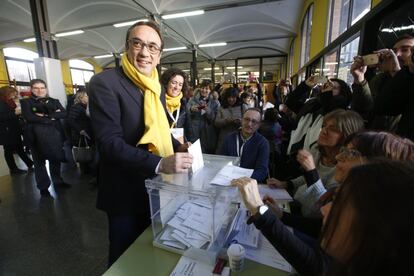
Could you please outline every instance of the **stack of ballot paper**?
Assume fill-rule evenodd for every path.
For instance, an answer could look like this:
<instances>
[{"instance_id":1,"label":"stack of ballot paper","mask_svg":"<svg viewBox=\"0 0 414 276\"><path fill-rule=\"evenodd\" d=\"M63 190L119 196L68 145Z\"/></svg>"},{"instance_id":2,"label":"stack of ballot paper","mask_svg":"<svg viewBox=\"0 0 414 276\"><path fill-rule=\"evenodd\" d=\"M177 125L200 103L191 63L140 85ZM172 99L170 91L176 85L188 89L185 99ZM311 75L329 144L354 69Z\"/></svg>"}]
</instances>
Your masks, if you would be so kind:
<instances>
[{"instance_id":1,"label":"stack of ballot paper","mask_svg":"<svg viewBox=\"0 0 414 276\"><path fill-rule=\"evenodd\" d=\"M233 179L236 179L242 177L251 177L252 174L254 170L252 169L248 169L229 164L222 168L213 179L211 182L211 184L219 185L224 186L230 186Z\"/></svg>"},{"instance_id":2,"label":"stack of ballot paper","mask_svg":"<svg viewBox=\"0 0 414 276\"><path fill-rule=\"evenodd\" d=\"M186 249L190 247L201 248L208 245L211 241L213 223L211 213L212 212L211 207L207 204L199 202L186 202L177 210L172 218L168 222L160 238L162 244L180 249Z\"/></svg>"}]
</instances>

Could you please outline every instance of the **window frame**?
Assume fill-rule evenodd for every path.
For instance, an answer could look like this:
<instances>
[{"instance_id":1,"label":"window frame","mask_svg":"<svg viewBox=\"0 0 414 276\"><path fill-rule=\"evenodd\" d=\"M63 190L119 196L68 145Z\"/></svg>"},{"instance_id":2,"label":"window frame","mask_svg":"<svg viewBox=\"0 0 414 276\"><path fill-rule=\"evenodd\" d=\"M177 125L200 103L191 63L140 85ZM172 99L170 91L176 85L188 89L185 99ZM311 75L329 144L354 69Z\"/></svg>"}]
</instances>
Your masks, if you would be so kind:
<instances>
[{"instance_id":1,"label":"window frame","mask_svg":"<svg viewBox=\"0 0 414 276\"><path fill-rule=\"evenodd\" d=\"M8 56L4 53L4 49L11 48L18 48L33 52L37 54L37 53L31 50L20 47L6 47L2 48L4 59L5 69L6 67L7 78L10 84L11 83L13 82L16 86L29 86L31 80L37 77L36 76L31 76L29 73L29 81L21 81L14 79L12 80L10 79L9 66L7 62L8 60L22 62L35 65L34 64L34 60L19 58Z\"/></svg>"},{"instance_id":2,"label":"window frame","mask_svg":"<svg viewBox=\"0 0 414 276\"><path fill-rule=\"evenodd\" d=\"M79 67L71 66L70 65L70 60L68 60L69 69L71 78L72 85L73 85L75 91L75 87L78 88L86 88L86 83L90 82L85 81L84 74L85 70L86 72L90 72L94 75L95 74L95 70L93 69L89 69ZM85 85L79 84L75 84L73 78L73 74L72 70L77 70L82 72L82 74L84 82ZM94 66L90 63L86 61L82 60L80 61L82 61L89 64L90 65L94 68ZM76 59L71 59L74 60L78 60ZM76 93L76 91L73 92Z\"/></svg>"},{"instance_id":3,"label":"window frame","mask_svg":"<svg viewBox=\"0 0 414 276\"><path fill-rule=\"evenodd\" d=\"M301 27L300 42L299 66L299 68L301 68L306 65L308 61L309 63L310 55L311 41L312 27L314 4L315 3L310 3L302 19ZM304 26L306 22L306 29L305 40L303 39L304 37ZM307 45L309 45L309 48L307 48ZM304 49L304 54L303 51L303 47Z\"/></svg>"},{"instance_id":4,"label":"window frame","mask_svg":"<svg viewBox=\"0 0 414 276\"><path fill-rule=\"evenodd\" d=\"M334 39L332 41L332 30L333 18L334 2L337 0L329 0L329 6L328 19L330 20L326 20L329 22L327 36L325 40L325 45L328 45L339 38L342 34L346 33L351 27L359 22L365 15L363 16L357 21L353 24L352 23L353 12L354 2L356 0L347 0L349 1L348 12L347 24L345 30ZM372 1L370 1L370 6L369 8L371 12L372 10Z\"/></svg>"}]
</instances>

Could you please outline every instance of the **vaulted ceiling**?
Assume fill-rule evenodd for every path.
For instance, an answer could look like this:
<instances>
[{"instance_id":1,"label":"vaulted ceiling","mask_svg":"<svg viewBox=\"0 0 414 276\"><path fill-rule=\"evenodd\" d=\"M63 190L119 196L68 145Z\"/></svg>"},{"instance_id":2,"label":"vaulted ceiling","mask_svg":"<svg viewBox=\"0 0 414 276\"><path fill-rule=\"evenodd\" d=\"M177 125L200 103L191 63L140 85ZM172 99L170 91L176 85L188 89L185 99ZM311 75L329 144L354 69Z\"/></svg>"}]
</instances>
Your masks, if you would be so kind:
<instances>
[{"instance_id":1,"label":"vaulted ceiling","mask_svg":"<svg viewBox=\"0 0 414 276\"><path fill-rule=\"evenodd\" d=\"M180 47L186 46L186 50L164 52L162 62L166 63L191 61L191 50L194 46L198 51L198 57L201 61L206 60L223 60L247 57L268 56L282 56L287 54L291 39L295 37L304 0L151 0L140 1L134 0L107 0L97 1L75 0L46 0L50 27L53 34L80 29L85 31L81 34L57 38L57 45L60 59L83 58L112 53L121 53L124 48L125 35L127 27L115 28L112 24L145 18L154 18L161 23L163 36L165 40L165 48ZM1 0L0 5L0 44L4 47L34 36L29 0ZM204 14L195 16L172 19L161 19L162 15L193 10L205 10ZM226 46L217 47L199 48L198 44L227 42ZM112 58L95 59L102 66L107 66L112 62Z\"/></svg>"}]
</instances>

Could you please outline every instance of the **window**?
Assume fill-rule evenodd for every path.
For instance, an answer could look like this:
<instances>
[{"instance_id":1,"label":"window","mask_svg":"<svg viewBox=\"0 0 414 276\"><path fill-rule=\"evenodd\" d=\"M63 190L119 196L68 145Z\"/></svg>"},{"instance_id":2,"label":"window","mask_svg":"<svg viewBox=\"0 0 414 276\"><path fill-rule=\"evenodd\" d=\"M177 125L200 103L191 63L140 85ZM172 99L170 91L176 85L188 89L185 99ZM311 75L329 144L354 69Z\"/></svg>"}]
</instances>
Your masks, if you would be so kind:
<instances>
[{"instance_id":1,"label":"window","mask_svg":"<svg viewBox=\"0 0 414 276\"><path fill-rule=\"evenodd\" d=\"M352 84L353 80L352 76L350 72L350 68L352 64L354 56L358 55L359 42L360 38L358 32L349 39L343 43L337 48L324 56L324 63L322 71L324 75L330 78L338 78L343 80L349 84Z\"/></svg>"},{"instance_id":2,"label":"window","mask_svg":"<svg viewBox=\"0 0 414 276\"><path fill-rule=\"evenodd\" d=\"M74 86L85 86L86 83L89 82L90 78L94 75L94 67L90 64L84 61L80 60L69 60L69 65L71 73L72 78L72 82Z\"/></svg>"},{"instance_id":3,"label":"window","mask_svg":"<svg viewBox=\"0 0 414 276\"><path fill-rule=\"evenodd\" d=\"M329 36L326 42L328 44L336 39L340 35L344 32L351 26L364 16L364 15L370 11L371 4L371 0L330 0L330 12L328 17L330 21Z\"/></svg>"},{"instance_id":4,"label":"window","mask_svg":"<svg viewBox=\"0 0 414 276\"><path fill-rule=\"evenodd\" d=\"M18 85L28 85L29 80L36 78L36 75L34 67L33 60L38 57L38 54L32 51L20 48L10 47L12 48L4 48L3 50L5 58L7 69L8 77L10 81L16 81Z\"/></svg>"},{"instance_id":5,"label":"window","mask_svg":"<svg viewBox=\"0 0 414 276\"><path fill-rule=\"evenodd\" d=\"M306 80L306 72L307 71L303 70L299 72L298 73L298 83L299 85L302 81Z\"/></svg>"},{"instance_id":6,"label":"window","mask_svg":"<svg viewBox=\"0 0 414 276\"><path fill-rule=\"evenodd\" d=\"M300 53L300 66L298 67L302 67L309 61L310 51L310 42L312 26L312 22L313 4L307 9L307 10L303 19L301 28L301 32Z\"/></svg>"},{"instance_id":7,"label":"window","mask_svg":"<svg viewBox=\"0 0 414 276\"><path fill-rule=\"evenodd\" d=\"M283 60L279 58L275 57L276 58L264 58L262 59L263 63L263 81L276 81L280 79L281 77L282 68Z\"/></svg>"},{"instance_id":8,"label":"window","mask_svg":"<svg viewBox=\"0 0 414 276\"><path fill-rule=\"evenodd\" d=\"M238 79L237 82L239 83L249 81L251 81L253 77L259 79L260 73L260 60L261 59L257 58L255 59L239 59L238 62L238 76L237 74Z\"/></svg>"},{"instance_id":9,"label":"window","mask_svg":"<svg viewBox=\"0 0 414 276\"><path fill-rule=\"evenodd\" d=\"M291 77L293 73L293 65L294 49L294 42L295 40L293 39L290 46L289 55L289 72L288 76Z\"/></svg>"},{"instance_id":10,"label":"window","mask_svg":"<svg viewBox=\"0 0 414 276\"><path fill-rule=\"evenodd\" d=\"M350 72L350 68L354 59L352 58L358 54L359 40L359 36L355 38L351 38L352 41L348 42L350 43L344 43L342 47L341 48L340 55L340 59L338 73L338 78L343 80L349 84L352 84L353 80L352 76Z\"/></svg>"},{"instance_id":11,"label":"window","mask_svg":"<svg viewBox=\"0 0 414 276\"><path fill-rule=\"evenodd\" d=\"M337 49L333 51L324 56L324 65L322 71L323 69L323 75L328 77L331 78L335 78L337 77L338 59L338 49Z\"/></svg>"}]
</instances>

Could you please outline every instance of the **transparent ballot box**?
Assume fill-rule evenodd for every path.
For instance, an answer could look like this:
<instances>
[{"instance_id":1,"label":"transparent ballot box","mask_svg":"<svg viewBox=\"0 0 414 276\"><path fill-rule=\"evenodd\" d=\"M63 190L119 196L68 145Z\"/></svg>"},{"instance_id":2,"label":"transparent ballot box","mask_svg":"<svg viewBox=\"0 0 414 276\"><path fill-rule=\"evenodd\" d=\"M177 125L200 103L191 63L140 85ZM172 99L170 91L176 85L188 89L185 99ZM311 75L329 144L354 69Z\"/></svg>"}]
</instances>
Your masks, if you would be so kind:
<instances>
[{"instance_id":1,"label":"transparent ballot box","mask_svg":"<svg viewBox=\"0 0 414 276\"><path fill-rule=\"evenodd\" d=\"M215 175L225 166L234 162L234 157L211 155L204 154L204 166L193 174L189 173L167 175L163 173L145 181L150 200L153 238L153 245L182 255L188 250L216 254L221 250L227 240L232 221L238 209L238 205L235 200L238 195L235 187L210 184Z\"/></svg>"}]
</instances>

